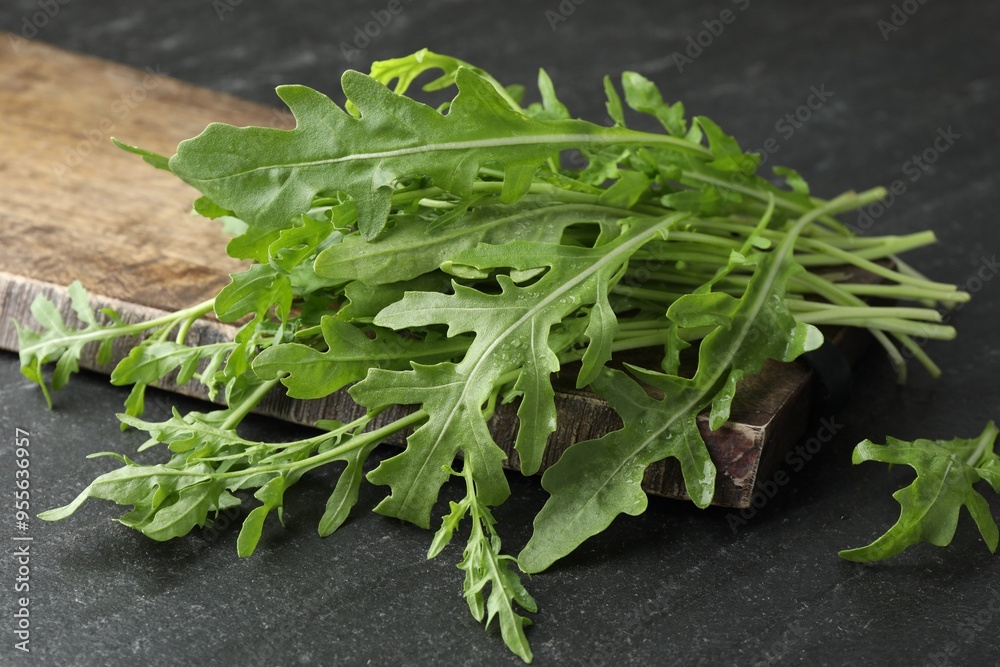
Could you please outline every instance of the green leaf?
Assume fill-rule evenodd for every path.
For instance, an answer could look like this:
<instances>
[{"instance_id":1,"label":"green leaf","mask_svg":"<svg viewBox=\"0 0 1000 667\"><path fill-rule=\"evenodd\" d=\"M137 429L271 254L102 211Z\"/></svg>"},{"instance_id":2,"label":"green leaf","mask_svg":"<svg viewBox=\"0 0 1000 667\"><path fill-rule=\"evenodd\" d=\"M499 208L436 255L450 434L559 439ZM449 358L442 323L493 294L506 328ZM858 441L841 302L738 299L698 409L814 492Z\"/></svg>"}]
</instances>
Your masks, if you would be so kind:
<instances>
[{"instance_id":1,"label":"green leaf","mask_svg":"<svg viewBox=\"0 0 1000 667\"><path fill-rule=\"evenodd\" d=\"M121 505L136 505L140 512L124 516L122 522L140 531L155 540L162 541L188 533L196 525L203 526L209 511L217 506L225 485L212 479L210 467L203 463L180 470L163 465L143 466L128 462L125 466L99 476L67 506L39 513L39 518L48 521L60 520L74 513L88 497L111 500Z\"/></svg>"},{"instance_id":2,"label":"green leaf","mask_svg":"<svg viewBox=\"0 0 1000 667\"><path fill-rule=\"evenodd\" d=\"M553 83L545 70L540 68L538 78L538 86L542 100L541 104L533 104L526 110L527 114L534 118L550 120L564 120L572 118L569 111L557 97Z\"/></svg>"},{"instance_id":3,"label":"green leaf","mask_svg":"<svg viewBox=\"0 0 1000 667\"><path fill-rule=\"evenodd\" d=\"M897 555L910 546L922 542L944 547L951 542L956 531L960 510L964 506L972 517L991 552L996 552L1000 535L986 499L973 487L977 481L986 480L1000 493L1000 460L994 448L999 430L991 421L978 437L969 439L937 440L917 439L913 443L887 437L885 445L877 445L869 440L862 441L855 449L852 459L854 464L870 461L907 465L918 473L915 481L892 495L900 505L900 518L887 532L867 546L842 551L838 554L844 559L859 562L883 560Z\"/></svg>"},{"instance_id":4,"label":"green leaf","mask_svg":"<svg viewBox=\"0 0 1000 667\"><path fill-rule=\"evenodd\" d=\"M483 270L501 267L522 270L546 266L551 269L535 283L522 288L502 274L497 276L501 294L489 294L456 284L453 295L411 293L379 314L374 323L392 328L447 324L451 335L474 331L476 337L462 361L431 366L413 364L413 371L371 370L365 380L350 389L355 401L373 410L393 404L418 404L429 415L427 421L412 433L406 451L383 462L368 477L373 483L389 485L393 491L375 510L427 527L431 509L448 474L445 470L461 450L472 465L480 495L487 504L498 504L510 493L500 465L505 455L491 437L483 411L504 375L515 374L522 397L521 423L516 443L525 475L538 470L548 435L555 429L555 410L548 376L560 367L548 340L553 326L595 299L598 281L610 281L638 248L670 227L679 218L634 220L628 229L611 242L592 248L515 241L504 246L484 245L456 256L456 261Z\"/></svg>"},{"instance_id":5,"label":"green leaf","mask_svg":"<svg viewBox=\"0 0 1000 667\"><path fill-rule=\"evenodd\" d=\"M79 360L86 345L92 341L103 341L114 337L114 330L125 327L116 322L108 326L101 325L97 320L85 290L79 281L74 281L67 289L71 305L84 327L77 328L67 325L53 302L42 294L36 296L30 307L33 318L44 328L40 332L22 327L16 320L14 324L17 333L19 357L22 375L40 385L50 408L52 403L42 370L45 364L55 362L56 366L51 379L52 390L57 390L66 385L71 375L79 371ZM108 352L103 350L97 356L106 357ZM100 334L105 334L107 338L102 339Z\"/></svg>"},{"instance_id":6,"label":"green leaf","mask_svg":"<svg viewBox=\"0 0 1000 667\"><path fill-rule=\"evenodd\" d=\"M600 201L603 205L627 209L635 205L646 192L651 180L643 173L630 170L621 170L617 181L600 196Z\"/></svg>"},{"instance_id":7,"label":"green leaf","mask_svg":"<svg viewBox=\"0 0 1000 667\"><path fill-rule=\"evenodd\" d=\"M279 474L262 486L254 493L254 497L261 501L261 505L252 510L244 520L237 541L237 548L238 554L241 558L250 556L254 552L262 534L264 521L270 512L282 507L284 493L287 487L297 481L299 474L294 473L289 476Z\"/></svg>"},{"instance_id":8,"label":"green leaf","mask_svg":"<svg viewBox=\"0 0 1000 667\"><path fill-rule=\"evenodd\" d=\"M705 157L705 148L687 142L616 128L605 128L581 120L535 120L511 108L491 82L463 66L454 75L459 92L446 115L391 91L374 78L349 70L342 76L343 91L360 112L360 118L354 118L322 94L303 86L281 86L276 90L298 121L295 129L286 131L259 127L240 128L214 123L197 137L182 142L169 164L173 172L217 203L251 225L269 229L285 226L290 219L307 211L317 193L336 188L349 194L357 205L359 227L365 239L373 239L382 231L389 213L392 189L400 179L417 174L431 178L435 185L458 196L468 196L481 164L497 163L504 167L502 202L511 203L523 196L530 186L537 166L562 149L611 143L651 143Z\"/></svg>"},{"instance_id":9,"label":"green leaf","mask_svg":"<svg viewBox=\"0 0 1000 667\"><path fill-rule=\"evenodd\" d=\"M196 214L210 219L229 218L236 220L236 218L232 218L232 212L217 205L208 198L203 196L196 199L193 204L193 209Z\"/></svg>"},{"instance_id":10,"label":"green leaf","mask_svg":"<svg viewBox=\"0 0 1000 667\"><path fill-rule=\"evenodd\" d=\"M257 318L261 318L274 307L284 314L289 313L293 296L288 276L269 265L255 264L242 273L231 274L231 282L215 298L215 312L219 320L225 322L233 322L248 314L252 314Z\"/></svg>"},{"instance_id":11,"label":"green leaf","mask_svg":"<svg viewBox=\"0 0 1000 667\"><path fill-rule=\"evenodd\" d=\"M617 127L625 127L624 113L621 99L610 76L605 76L603 80L604 89L607 97L606 108L609 116L614 122Z\"/></svg>"},{"instance_id":12,"label":"green leaf","mask_svg":"<svg viewBox=\"0 0 1000 667\"><path fill-rule=\"evenodd\" d=\"M374 440L370 445L352 450L342 458L348 463L342 472L334 489L327 501L325 510L319 524L319 535L323 538L334 533L348 518L351 510L358 500L360 486L364 478L363 464L369 455L379 443Z\"/></svg>"},{"instance_id":13,"label":"green leaf","mask_svg":"<svg viewBox=\"0 0 1000 667\"><path fill-rule=\"evenodd\" d=\"M635 111L651 115L657 118L667 131L672 135L680 137L685 135L687 131L683 104L679 102L669 105L665 103L660 92L654 83L636 72L624 72L622 76L622 83L626 98L626 104Z\"/></svg>"},{"instance_id":14,"label":"green leaf","mask_svg":"<svg viewBox=\"0 0 1000 667\"><path fill-rule=\"evenodd\" d=\"M775 166L772 171L777 175L783 176L788 185L795 193L806 196L810 196L810 190L808 184L802 176L795 170L787 167Z\"/></svg>"},{"instance_id":15,"label":"green leaf","mask_svg":"<svg viewBox=\"0 0 1000 667\"><path fill-rule=\"evenodd\" d=\"M474 618L489 627L494 618L498 618L501 634L508 648L526 662L531 662L532 654L524 629L531 621L515 612L515 604L528 612L537 612L537 605L520 581L519 576L511 569L515 559L501 554L501 541L495 527L495 520L489 508L480 498L470 465L467 460L460 475L449 468L442 470L448 475L459 475L465 478L467 493L461 502L450 502L450 511L444 517L428 553L428 559L437 556L449 542L460 522L469 514L471 521L471 529L459 568L465 572L464 595Z\"/></svg>"},{"instance_id":16,"label":"green leaf","mask_svg":"<svg viewBox=\"0 0 1000 667\"><path fill-rule=\"evenodd\" d=\"M366 241L359 236L351 236L325 250L317 257L315 268L319 275L334 280L357 280L366 285L374 286L411 280L434 270L463 251L482 243L498 244L517 239L557 243L567 226L591 221L604 225L613 224L621 217L601 207L583 204L540 204L535 201L505 206L478 206L448 226L431 231L434 221L415 221L392 229L374 241Z\"/></svg>"},{"instance_id":17,"label":"green leaf","mask_svg":"<svg viewBox=\"0 0 1000 667\"><path fill-rule=\"evenodd\" d=\"M326 242L332 235L336 234L335 238L339 237L339 233L335 232L329 221L316 219L304 215L296 219L295 225L281 230L278 236L268 247L268 255L271 266L283 272L291 272L295 267L316 254L320 246Z\"/></svg>"},{"instance_id":18,"label":"green leaf","mask_svg":"<svg viewBox=\"0 0 1000 667\"><path fill-rule=\"evenodd\" d=\"M453 57L435 53L425 48L405 57L376 61L371 64L370 77L387 86L394 82L393 91L398 95L404 95L416 78L427 71L438 69L443 72L439 77L422 86L422 90L430 92L454 86L459 68L463 67L468 68L480 74L485 74L483 71L463 61Z\"/></svg>"},{"instance_id":19,"label":"green leaf","mask_svg":"<svg viewBox=\"0 0 1000 667\"><path fill-rule=\"evenodd\" d=\"M129 355L122 359L112 372L111 383L119 386L137 383L152 384L168 375L172 371L183 366L189 367L185 374L189 379L193 373L190 365L219 352L224 352L236 346L232 343L219 343L193 347L170 341L157 341L153 340L137 346L130 351ZM179 379L178 384L183 384Z\"/></svg>"},{"instance_id":20,"label":"green leaf","mask_svg":"<svg viewBox=\"0 0 1000 667\"><path fill-rule=\"evenodd\" d=\"M252 365L257 376L266 380L280 378L292 398L308 399L326 396L349 384L362 380L371 368L405 369L413 358L431 361L443 360L463 351L468 345L463 339L451 340L425 341L406 337L384 329L375 330L375 338L370 338L360 328L331 316L322 317L321 329L328 350L322 353L312 347L296 343L286 343L269 347L256 357Z\"/></svg>"},{"instance_id":21,"label":"green leaf","mask_svg":"<svg viewBox=\"0 0 1000 667\"><path fill-rule=\"evenodd\" d=\"M614 339L618 331L618 320L608 300L608 286L600 280L596 286L594 304L591 309L585 334L589 340L589 344L585 350L576 384L577 388L583 388L595 380L606 363L611 359Z\"/></svg>"},{"instance_id":22,"label":"green leaf","mask_svg":"<svg viewBox=\"0 0 1000 667\"><path fill-rule=\"evenodd\" d=\"M149 164L158 169L170 172L169 160L166 156L160 155L151 151L127 144L113 137L110 139L117 147L125 151L139 156Z\"/></svg>"},{"instance_id":23,"label":"green leaf","mask_svg":"<svg viewBox=\"0 0 1000 667\"><path fill-rule=\"evenodd\" d=\"M619 513L637 515L646 509L646 496L640 485L647 466L669 456L679 461L689 497L700 507L708 506L714 496L716 471L698 431L697 414L711 405L710 425L714 430L726 421L738 379L757 373L769 357L788 362L807 350L816 348L823 338L814 327L797 323L781 300L789 278L802 267L788 259L795 235L791 234L777 251L755 254L756 269L741 299L711 292L685 295L667 311L677 328L714 324L716 328L701 341L697 372L690 378L631 367L634 373L663 393L661 400L650 398L643 389L620 372L608 370L593 383L594 389L622 415L624 427L601 438L575 444L543 475L542 485L552 495L534 520L534 533L517 560L526 572L540 572L572 551L586 539L604 530Z\"/></svg>"}]
</instances>

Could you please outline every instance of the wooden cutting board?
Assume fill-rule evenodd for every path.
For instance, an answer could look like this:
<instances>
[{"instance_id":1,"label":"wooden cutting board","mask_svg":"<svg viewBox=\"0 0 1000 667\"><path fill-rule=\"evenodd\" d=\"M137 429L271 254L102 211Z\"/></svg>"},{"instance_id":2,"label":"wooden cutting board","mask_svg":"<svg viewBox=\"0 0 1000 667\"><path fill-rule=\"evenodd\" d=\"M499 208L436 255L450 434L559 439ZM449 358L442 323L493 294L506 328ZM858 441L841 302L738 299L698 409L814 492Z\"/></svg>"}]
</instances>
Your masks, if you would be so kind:
<instances>
[{"instance_id":1,"label":"wooden cutting board","mask_svg":"<svg viewBox=\"0 0 1000 667\"><path fill-rule=\"evenodd\" d=\"M294 124L289 114L177 81L152 67L141 71L0 33L0 246L0 349L18 349L11 318L30 324L29 304L41 292L56 303L67 322L76 322L64 287L78 279L91 294L94 308L112 307L128 321L154 317L213 297L242 265L224 254L225 239L218 225L189 214L196 190L111 145L110 136L170 156L179 141L198 134L210 121L289 128ZM728 424L712 433L702 417L701 430L719 471L715 505L748 508L758 480L766 480L807 426L813 373L802 365L769 363L759 376L741 382ZM601 435L621 426L616 413L595 395L565 387L558 390L559 429L551 438L544 466L572 443ZM344 393L313 401L293 401L274 391L258 408L261 413L306 425L322 418L353 419L360 411ZM678 467L670 460L651 468L643 482L650 493L686 498ZM491 426L497 442L510 452L517 426L514 405L498 409ZM206 343L230 338L234 328L207 319L194 328L188 341ZM165 389L204 398L201 385L191 382L181 388L166 382ZM81 360L82 367L108 373L113 366L98 366L93 348ZM115 348L115 361L128 353L128 340ZM379 417L385 422L401 413L391 410ZM850 355L855 357L859 347L847 340ZM517 452L511 452L510 465L517 467Z\"/></svg>"}]
</instances>

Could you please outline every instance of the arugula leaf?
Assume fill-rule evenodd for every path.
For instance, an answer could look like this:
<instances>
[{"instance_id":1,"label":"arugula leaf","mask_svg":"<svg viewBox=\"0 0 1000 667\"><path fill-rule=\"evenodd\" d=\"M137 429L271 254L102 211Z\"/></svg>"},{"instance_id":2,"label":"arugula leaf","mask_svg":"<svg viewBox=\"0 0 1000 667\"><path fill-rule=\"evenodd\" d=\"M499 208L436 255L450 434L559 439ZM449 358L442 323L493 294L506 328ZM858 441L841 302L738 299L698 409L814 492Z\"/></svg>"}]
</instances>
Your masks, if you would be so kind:
<instances>
[{"instance_id":1,"label":"arugula leaf","mask_svg":"<svg viewBox=\"0 0 1000 667\"><path fill-rule=\"evenodd\" d=\"M47 363L55 362L56 366L51 381L52 389L57 390L66 385L71 374L79 371L78 363L84 347L91 341L102 340L101 334L112 328L100 324L90 304L85 290L79 281L74 281L67 289L74 310L84 326L80 330L67 325L53 303L40 293L31 304L30 310L35 320L44 327L43 331L37 332L22 327L18 322L13 321L19 340L19 359L23 375L41 387L48 406L52 407L51 397L41 369ZM110 353L110 348L103 343L100 355L106 361ZM110 336L102 339L110 342Z\"/></svg>"},{"instance_id":2,"label":"arugula leaf","mask_svg":"<svg viewBox=\"0 0 1000 667\"><path fill-rule=\"evenodd\" d=\"M687 132L686 122L684 118L684 106L680 101L670 105L665 103L660 92L654 83L636 72L624 72L622 76L622 84L626 98L626 104L633 110L655 116L667 131L673 136L684 136ZM616 108L615 115L619 113Z\"/></svg>"},{"instance_id":3,"label":"arugula leaf","mask_svg":"<svg viewBox=\"0 0 1000 667\"><path fill-rule=\"evenodd\" d=\"M198 364L202 359L230 351L235 347L235 343L220 343L194 347L170 341L152 341L135 347L116 367L111 373L111 381L113 385L151 384L178 368L180 369L176 381L177 385L183 385L196 375Z\"/></svg>"},{"instance_id":4,"label":"arugula leaf","mask_svg":"<svg viewBox=\"0 0 1000 667\"><path fill-rule=\"evenodd\" d=\"M899 554L910 546L925 541L938 546L950 545L956 531L960 510L964 506L972 517L991 553L997 550L1000 533L986 500L973 486L981 480L988 482L1000 494L1000 458L994 449L999 430L991 421L978 437L969 439L937 440L917 439L913 443L887 437L885 445L877 445L867 439L856 446L852 459L854 464L870 461L908 465L918 473L914 483L892 494L900 505L900 518L887 532L867 546L838 552L843 559L859 562L883 560Z\"/></svg>"},{"instance_id":5,"label":"arugula leaf","mask_svg":"<svg viewBox=\"0 0 1000 667\"><path fill-rule=\"evenodd\" d=\"M231 282L215 298L215 314L221 322L233 322L249 314L254 315L254 320L260 320L273 308L285 315L289 313L293 297L290 280L286 274L269 265L255 264L244 272L231 275Z\"/></svg>"},{"instance_id":6,"label":"arugula leaf","mask_svg":"<svg viewBox=\"0 0 1000 667\"><path fill-rule=\"evenodd\" d=\"M38 514L40 518L51 522L72 515L88 497L111 500L119 504L133 505L134 509L121 518L121 522L158 541L162 541L186 534L196 525L204 526L209 512L218 508L225 489L224 484L212 478L210 465L203 463L188 466L182 470L163 465L141 466L126 458L110 454L123 461L125 466L99 476L67 506Z\"/></svg>"},{"instance_id":7,"label":"arugula leaf","mask_svg":"<svg viewBox=\"0 0 1000 667\"><path fill-rule=\"evenodd\" d=\"M746 375L756 374L769 357L788 362L803 352L818 347L823 337L814 327L797 323L781 299L789 279L802 268L789 259L794 240L794 230L773 253L751 255L756 269L741 300L718 292L692 293L675 302L667 313L678 329L713 325L715 329L700 343L697 372L690 378L631 367L636 374L664 394L661 400L653 399L621 372L608 371L593 386L622 416L624 428L597 439L574 444L543 476L542 484L551 496L535 519L533 536L517 558L521 568L528 572L540 572L571 552L586 539L604 530L619 513L641 514L648 502L640 484L647 466L669 456L679 460L688 494L698 507L707 507L715 492L715 470L698 430L696 417L704 407L712 406L710 425L715 430L727 420L737 381ZM797 222L797 231L812 219L812 215Z\"/></svg>"},{"instance_id":8,"label":"arugula leaf","mask_svg":"<svg viewBox=\"0 0 1000 667\"><path fill-rule=\"evenodd\" d=\"M344 73L341 84L347 97L360 110L360 119L349 115L327 97L305 86L281 86L276 90L298 121L295 129L288 131L257 127L241 128L214 123L197 137L182 142L169 162L172 172L251 225L269 229L283 226L293 217L306 211L317 194L335 187L351 195L357 206L359 227L365 239L373 239L382 231L389 213L393 183L415 173L432 178L436 185L458 196L468 196L480 166L488 162L504 165L502 202L513 203L529 190L537 167L555 152L584 145L615 143L652 144L699 156L711 157L704 147L683 140L619 128L606 128L580 120L535 120L511 108L490 81L462 66L454 76L459 91L446 116L414 100L395 94L375 79L351 70ZM235 155L231 146L242 147Z\"/></svg>"},{"instance_id":9,"label":"arugula leaf","mask_svg":"<svg viewBox=\"0 0 1000 667\"><path fill-rule=\"evenodd\" d=\"M524 661L530 663L533 657L524 629L531 621L515 612L514 603L529 612L537 612L537 605L511 567L516 562L514 558L500 554L501 542L495 527L495 520L487 505L479 498L470 465L467 461L461 474L446 468L447 474L464 477L468 491L461 502L450 502L450 511L442 520L441 528L437 532L428 553L428 559L437 556L450 541L455 530L468 514L471 519L471 530L459 569L465 572L464 595L474 618L488 627L497 616L502 637L509 648ZM489 585L489 597L484 601L484 590Z\"/></svg>"},{"instance_id":10,"label":"arugula leaf","mask_svg":"<svg viewBox=\"0 0 1000 667\"><path fill-rule=\"evenodd\" d=\"M375 337L370 339L360 328L331 316L322 317L321 329L328 351L320 352L312 347L296 343L286 343L269 347L256 357L252 365L257 376L266 380L278 378L288 389L289 397L305 399L323 397L349 384L363 379L370 368L405 369L413 358L431 361L447 359L464 351L469 343L464 339L430 341L408 338L383 329L376 330Z\"/></svg>"},{"instance_id":11,"label":"arugula leaf","mask_svg":"<svg viewBox=\"0 0 1000 667\"><path fill-rule=\"evenodd\" d=\"M315 270L319 275L334 280L357 280L370 287L414 279L436 269L462 251L473 248L480 243L500 244L513 239L532 240L549 243L559 243L567 226L591 221L605 226L617 222L621 216L602 207L584 204L523 202L510 206L484 205L470 210L453 224L431 231L434 221L413 221L373 241L367 241L359 236L350 236L323 251L316 259Z\"/></svg>"},{"instance_id":12,"label":"arugula leaf","mask_svg":"<svg viewBox=\"0 0 1000 667\"><path fill-rule=\"evenodd\" d=\"M393 491L375 510L426 527L432 507L448 474L444 472L460 450L471 463L480 497L489 505L501 503L509 493L500 465L505 455L492 439L483 410L507 374L515 376L515 389L523 394L518 415L521 422L515 447L520 455L522 470L528 475L538 469L548 435L556 428L554 396L548 376L560 367L548 341L550 328L597 298L596 288L601 280L610 282L634 251L679 220L676 216L661 220L636 220L615 239L592 249L519 241L502 246L484 245L458 255L455 261L482 269L505 267L522 270L548 266L550 270L534 284L521 288L505 275L496 276L502 293L489 295L455 283L453 295L408 293L403 300L386 308L374 319L377 325L399 328L440 323L449 325L449 335L473 331L477 335L460 364L414 365L412 371L371 370L365 380L350 389L354 400L372 410L395 404L419 404L430 418L410 436L405 452L382 462L367 478L375 484L388 484Z\"/></svg>"}]
</instances>

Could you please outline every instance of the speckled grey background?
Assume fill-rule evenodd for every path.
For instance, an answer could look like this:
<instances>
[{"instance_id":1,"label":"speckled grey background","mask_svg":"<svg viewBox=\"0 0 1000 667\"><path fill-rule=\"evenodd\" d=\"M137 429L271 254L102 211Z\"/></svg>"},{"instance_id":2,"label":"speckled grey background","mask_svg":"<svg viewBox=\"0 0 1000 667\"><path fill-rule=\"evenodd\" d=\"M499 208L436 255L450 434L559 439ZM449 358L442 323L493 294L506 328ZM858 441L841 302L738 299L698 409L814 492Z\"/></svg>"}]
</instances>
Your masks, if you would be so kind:
<instances>
[{"instance_id":1,"label":"speckled grey background","mask_svg":"<svg viewBox=\"0 0 1000 667\"><path fill-rule=\"evenodd\" d=\"M528 583L542 610L529 632L538 664L813 665L1000 665L1000 568L964 515L954 545L946 550L921 545L892 562L863 567L838 560L837 549L863 544L893 522L898 510L889 493L908 481L908 470L850 465L850 447L861 438L974 435L987 419L1000 417L997 252L997 127L1000 8L983 2L899 2L898 30L882 33L893 18L893 3L701 2L562 2L566 20L554 21L560 2L410 2L349 62L343 49L388 2L70 0L42 22L46 0L17 0L0 6L0 28L139 67L153 66L182 79L272 105L274 85L298 81L336 94L339 73L425 46L481 64L503 80L531 82L538 66L546 67L573 113L599 120L604 117L600 78L632 68L658 81L668 97L683 99L691 113L708 114L750 147L778 146L772 161L797 167L822 195L901 180L908 190L871 223L872 234L935 229L942 244L908 257L934 278L972 287L976 299L954 317L960 340L926 346L945 371L935 382L914 365L908 387L896 388L884 355L873 351L857 374L854 399L835 419L845 426L786 487L734 533L723 509L700 511L681 503L654 499L643 517L622 519L563 563ZM59 525L32 524L32 654L13 651L13 560L4 557L1 578L0 663L61 665L516 664L493 631L483 634L463 605L455 545L433 563L424 560L429 534L367 512L383 491L367 487L354 519L331 539L318 539L314 529L333 477L321 472L301 482L288 499L287 528L269 524L257 555L239 561L232 529L159 545L111 521L115 508L95 501ZM135 433L120 434L113 416L126 393L87 373L59 395L54 413L17 372L16 356L0 353L0 498L12 498L12 440L15 426L31 431L33 495L38 509L63 504L108 464L83 457L94 450L130 451L140 441ZM517 551L545 497L535 480L511 477L514 498L498 512L506 544ZM703 33L704 52L679 66L672 53L681 52L728 8L733 19L717 36ZM924 170L907 163L949 129L960 136ZM251 438L284 437L296 428L255 418L246 427ZM829 98L796 126L784 117L806 103L814 87ZM152 415L192 403L157 393L149 403Z\"/></svg>"}]
</instances>

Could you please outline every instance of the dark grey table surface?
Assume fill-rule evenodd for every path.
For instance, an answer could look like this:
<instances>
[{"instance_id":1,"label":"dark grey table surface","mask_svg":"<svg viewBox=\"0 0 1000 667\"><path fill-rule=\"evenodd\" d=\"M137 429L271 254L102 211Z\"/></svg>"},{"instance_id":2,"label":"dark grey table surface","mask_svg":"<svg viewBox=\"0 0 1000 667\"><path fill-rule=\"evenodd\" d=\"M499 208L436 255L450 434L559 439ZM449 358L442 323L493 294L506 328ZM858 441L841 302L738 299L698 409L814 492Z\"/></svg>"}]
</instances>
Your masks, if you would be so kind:
<instances>
[{"instance_id":1,"label":"dark grey table surface","mask_svg":"<svg viewBox=\"0 0 1000 667\"><path fill-rule=\"evenodd\" d=\"M623 518L565 562L528 583L542 610L529 632L538 665L630 663L693 665L1000 665L1000 565L964 516L952 547L922 545L889 562L864 567L838 560L837 549L866 543L895 520L899 509L889 495L911 478L908 469L850 465L850 448L862 438L972 436L1000 412L1000 283L997 274L997 108L1000 104L1000 7L989 3L924 1L823 3L693 2L409 2L349 63L343 48L389 2L313 2L16 0L2 3L0 28L139 67L153 66L182 79L272 105L277 83L305 83L335 94L341 70L428 47L480 64L505 81L533 82L537 67L546 67L573 113L600 121L604 116L600 78L629 68L646 74L693 113L709 115L749 147L778 146L771 161L799 168L820 195L903 180L907 191L871 223L871 234L935 229L942 243L908 258L931 276L975 290L974 301L955 315L959 341L926 346L945 372L934 381L913 364L909 385L898 388L884 354L873 350L856 373L853 399L835 418L839 432L802 470L787 469L792 481L735 532L726 511L655 499L641 518ZM367 486L354 519L328 540L314 531L332 478L318 473L300 483L288 499L287 528L269 525L257 555L237 559L234 529L157 544L111 520L118 508L93 500L69 520L55 524L31 523L31 654L14 651L14 559L3 557L0 663L64 665L517 664L493 630L484 634L461 599L458 544L434 561L424 559L430 534L367 512L384 491ZM0 353L0 496L12 516L14 428L30 431L34 507L61 506L109 464L83 456L94 450L130 451L140 442L137 433L120 433L114 416L126 394L97 375L83 374L59 395L54 412L19 374L14 354ZM498 513L507 546L515 552L528 538L531 517L545 500L537 480L511 476L513 497ZM251 419L245 432L255 438L286 437L298 429L267 419ZM911 161L949 131L957 138L923 168ZM802 122L788 120L816 89L826 99ZM193 402L155 393L150 414ZM728 8L730 24L713 22Z\"/></svg>"}]
</instances>

